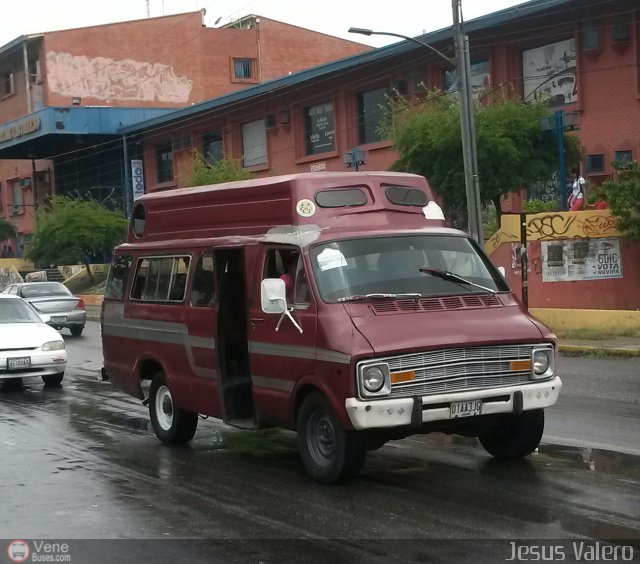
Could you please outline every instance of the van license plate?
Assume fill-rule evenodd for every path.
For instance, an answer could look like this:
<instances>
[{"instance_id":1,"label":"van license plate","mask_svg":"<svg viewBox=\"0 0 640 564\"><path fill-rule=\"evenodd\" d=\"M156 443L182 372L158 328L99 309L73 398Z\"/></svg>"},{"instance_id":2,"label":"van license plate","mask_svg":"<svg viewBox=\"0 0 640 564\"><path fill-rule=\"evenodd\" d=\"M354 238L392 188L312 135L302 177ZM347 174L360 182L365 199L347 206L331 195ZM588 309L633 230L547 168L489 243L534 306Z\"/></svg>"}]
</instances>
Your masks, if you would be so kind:
<instances>
[{"instance_id":1,"label":"van license plate","mask_svg":"<svg viewBox=\"0 0 640 564\"><path fill-rule=\"evenodd\" d=\"M31 357L18 357L16 358L8 358L8 370L14 369L27 368L31 366Z\"/></svg>"},{"instance_id":2,"label":"van license plate","mask_svg":"<svg viewBox=\"0 0 640 564\"><path fill-rule=\"evenodd\" d=\"M450 408L450 418L459 418L480 415L482 402L481 400L468 400L466 401L452 402Z\"/></svg>"}]
</instances>

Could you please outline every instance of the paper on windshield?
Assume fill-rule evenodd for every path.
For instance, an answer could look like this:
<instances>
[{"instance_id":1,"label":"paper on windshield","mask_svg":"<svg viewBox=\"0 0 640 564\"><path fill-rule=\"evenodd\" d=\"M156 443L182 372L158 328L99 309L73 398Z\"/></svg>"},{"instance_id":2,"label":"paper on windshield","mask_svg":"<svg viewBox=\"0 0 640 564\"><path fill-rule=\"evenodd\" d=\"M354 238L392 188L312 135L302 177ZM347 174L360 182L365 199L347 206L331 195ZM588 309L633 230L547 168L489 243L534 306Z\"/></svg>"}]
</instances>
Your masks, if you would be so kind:
<instances>
[{"instance_id":1,"label":"paper on windshield","mask_svg":"<svg viewBox=\"0 0 640 564\"><path fill-rule=\"evenodd\" d=\"M347 262L342 252L337 249L326 248L317 257L318 265L321 271L324 271L347 266Z\"/></svg>"}]
</instances>

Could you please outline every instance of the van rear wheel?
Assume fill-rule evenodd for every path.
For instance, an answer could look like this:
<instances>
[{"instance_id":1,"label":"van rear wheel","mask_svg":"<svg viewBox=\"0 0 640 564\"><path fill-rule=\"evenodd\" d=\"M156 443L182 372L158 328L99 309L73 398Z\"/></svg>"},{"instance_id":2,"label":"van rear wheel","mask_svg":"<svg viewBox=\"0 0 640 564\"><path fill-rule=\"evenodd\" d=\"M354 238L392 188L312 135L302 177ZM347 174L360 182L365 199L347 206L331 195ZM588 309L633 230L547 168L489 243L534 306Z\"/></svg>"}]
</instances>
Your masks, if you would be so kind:
<instances>
[{"instance_id":1,"label":"van rear wheel","mask_svg":"<svg viewBox=\"0 0 640 564\"><path fill-rule=\"evenodd\" d=\"M327 399L321 393L313 392L304 399L299 412L297 423L297 438L300 455L306 470L311 477L319 482L329 484L348 481L358 475L364 463L366 454L365 444L362 436L353 431L345 431L341 426Z\"/></svg>"},{"instance_id":2,"label":"van rear wheel","mask_svg":"<svg viewBox=\"0 0 640 564\"><path fill-rule=\"evenodd\" d=\"M502 415L496 419L495 423L483 431L478 437L480 442L487 452L496 458L502 460L512 460L521 458L535 451L541 440L544 429L544 411L541 409L515 414Z\"/></svg>"},{"instance_id":3,"label":"van rear wheel","mask_svg":"<svg viewBox=\"0 0 640 564\"><path fill-rule=\"evenodd\" d=\"M150 388L149 405L150 417L155 434L162 442L170 444L178 444L185 443L191 440L196 432L198 421L198 414L175 406L171 392L166 383L166 376L160 371L154 377Z\"/></svg>"}]
</instances>

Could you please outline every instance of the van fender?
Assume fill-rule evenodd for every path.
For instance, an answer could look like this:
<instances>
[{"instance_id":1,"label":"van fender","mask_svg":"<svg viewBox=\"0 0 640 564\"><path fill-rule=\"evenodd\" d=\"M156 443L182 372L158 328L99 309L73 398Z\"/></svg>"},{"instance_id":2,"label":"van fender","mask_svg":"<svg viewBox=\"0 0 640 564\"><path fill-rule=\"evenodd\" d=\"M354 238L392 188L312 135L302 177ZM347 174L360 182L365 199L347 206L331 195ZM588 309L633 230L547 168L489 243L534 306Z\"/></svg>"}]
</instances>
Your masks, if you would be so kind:
<instances>
[{"instance_id":1,"label":"van fender","mask_svg":"<svg viewBox=\"0 0 640 564\"><path fill-rule=\"evenodd\" d=\"M304 376L297 381L292 392L290 412L290 419L293 423L294 427L296 426L298 413L303 400L310 393L316 391L321 392L329 402L335 413L341 425L345 429L350 430L354 429L345 407L345 398L336 396L336 390L327 385L326 379L317 378L317 375L312 374Z\"/></svg>"},{"instance_id":2,"label":"van fender","mask_svg":"<svg viewBox=\"0 0 640 564\"><path fill-rule=\"evenodd\" d=\"M137 357L134 366L134 370L136 385L140 392L140 396L138 397L144 398L141 383L144 380L152 380L155 375L158 371L162 371L165 375L169 387L173 378L171 376L167 371L161 359L153 353L148 351L146 351Z\"/></svg>"}]
</instances>

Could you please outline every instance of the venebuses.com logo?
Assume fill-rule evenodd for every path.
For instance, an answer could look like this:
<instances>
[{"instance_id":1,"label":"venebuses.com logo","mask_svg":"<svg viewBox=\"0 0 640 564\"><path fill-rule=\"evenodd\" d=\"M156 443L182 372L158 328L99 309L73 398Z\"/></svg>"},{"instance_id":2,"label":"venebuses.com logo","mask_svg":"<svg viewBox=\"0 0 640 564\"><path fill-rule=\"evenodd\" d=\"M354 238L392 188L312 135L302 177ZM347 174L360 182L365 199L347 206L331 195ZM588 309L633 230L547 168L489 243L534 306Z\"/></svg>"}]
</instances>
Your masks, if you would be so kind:
<instances>
[{"instance_id":1,"label":"venebuses.com logo","mask_svg":"<svg viewBox=\"0 0 640 564\"><path fill-rule=\"evenodd\" d=\"M26 562L30 555L30 548L28 543L22 540L14 540L8 545L7 552L9 559L14 562L19 563Z\"/></svg>"},{"instance_id":2,"label":"venebuses.com logo","mask_svg":"<svg viewBox=\"0 0 640 564\"><path fill-rule=\"evenodd\" d=\"M40 540L26 541L17 539L10 542L7 547L7 554L11 562L19 563L28 562L71 562L70 548L67 543L53 542Z\"/></svg>"}]
</instances>

